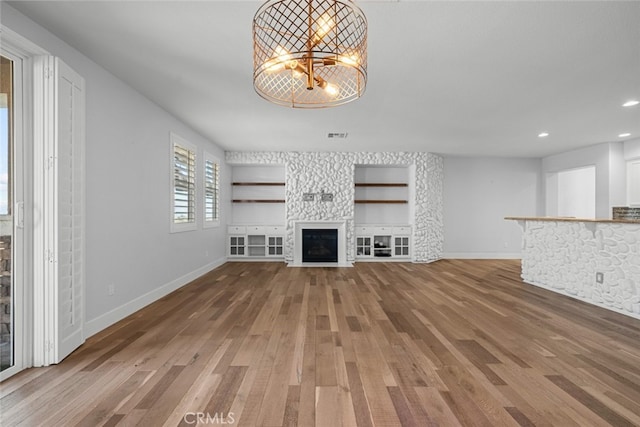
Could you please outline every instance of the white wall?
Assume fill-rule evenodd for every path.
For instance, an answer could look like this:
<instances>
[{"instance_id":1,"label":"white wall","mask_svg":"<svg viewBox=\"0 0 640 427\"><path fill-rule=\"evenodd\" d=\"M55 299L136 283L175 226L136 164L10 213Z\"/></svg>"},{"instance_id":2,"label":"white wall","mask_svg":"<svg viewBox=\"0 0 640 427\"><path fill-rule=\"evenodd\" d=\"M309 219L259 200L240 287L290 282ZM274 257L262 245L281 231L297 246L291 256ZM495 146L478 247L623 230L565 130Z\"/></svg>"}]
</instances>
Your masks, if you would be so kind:
<instances>
[{"instance_id":1,"label":"white wall","mask_svg":"<svg viewBox=\"0 0 640 427\"><path fill-rule=\"evenodd\" d=\"M625 141L623 145L624 147L624 156L625 160L628 160L640 158L640 138L636 138L631 140Z\"/></svg>"},{"instance_id":2,"label":"white wall","mask_svg":"<svg viewBox=\"0 0 640 427\"><path fill-rule=\"evenodd\" d=\"M450 258L495 258L518 257L520 253L522 235L521 230L514 221L505 221L504 216L536 216L540 214L539 208L541 196L540 159L508 158L484 158L444 157L444 256Z\"/></svg>"},{"instance_id":3,"label":"white wall","mask_svg":"<svg viewBox=\"0 0 640 427\"><path fill-rule=\"evenodd\" d=\"M627 180L626 185L627 185L626 202L627 205L640 206L640 138L635 139L624 142L624 158L626 165Z\"/></svg>"},{"instance_id":4,"label":"white wall","mask_svg":"<svg viewBox=\"0 0 640 427\"><path fill-rule=\"evenodd\" d=\"M170 202L170 152L169 131L175 132L199 147L199 156L205 148L224 162L224 152L98 65L6 4L2 4L2 24L20 34L61 59L86 79L86 284L86 330L91 335L133 311L224 261L225 251L226 216L229 211L228 192L229 173L222 163L221 174L222 227L173 234L169 234ZM109 285L115 286L115 294L109 297L107 290Z\"/></svg>"},{"instance_id":5,"label":"white wall","mask_svg":"<svg viewBox=\"0 0 640 427\"><path fill-rule=\"evenodd\" d=\"M617 206L623 206L627 204L627 181L626 164L624 150L624 144L621 142L609 144L609 204L608 216L606 218L612 218L612 207Z\"/></svg>"},{"instance_id":6,"label":"white wall","mask_svg":"<svg viewBox=\"0 0 640 427\"><path fill-rule=\"evenodd\" d=\"M581 168L558 172L557 175L557 216L564 217L591 218L595 218L596 181L595 166L589 166Z\"/></svg>"},{"instance_id":7,"label":"white wall","mask_svg":"<svg viewBox=\"0 0 640 427\"><path fill-rule=\"evenodd\" d=\"M623 145L620 141L612 143L605 143L542 158L542 176L546 179L554 180L554 175L561 171L590 166L596 166L596 207L595 216L599 218L611 218L611 207L624 205L626 188L623 177L624 165ZM558 214L554 209L554 201L557 196L547 186L545 215L554 216Z\"/></svg>"}]
</instances>

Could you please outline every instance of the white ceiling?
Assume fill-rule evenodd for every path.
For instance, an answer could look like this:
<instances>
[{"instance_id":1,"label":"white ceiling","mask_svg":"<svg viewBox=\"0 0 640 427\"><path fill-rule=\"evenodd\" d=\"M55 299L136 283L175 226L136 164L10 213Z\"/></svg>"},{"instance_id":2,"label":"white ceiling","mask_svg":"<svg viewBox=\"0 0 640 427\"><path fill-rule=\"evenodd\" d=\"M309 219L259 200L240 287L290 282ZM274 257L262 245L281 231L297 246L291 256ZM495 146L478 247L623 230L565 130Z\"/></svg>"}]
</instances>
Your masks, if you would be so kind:
<instances>
[{"instance_id":1,"label":"white ceiling","mask_svg":"<svg viewBox=\"0 0 640 427\"><path fill-rule=\"evenodd\" d=\"M368 86L362 99L332 109L300 110L273 105L259 97L252 87L252 18L261 1L26 1L9 3L226 150L359 151L428 151L451 155L539 157L597 143L621 140L617 134L631 132L627 139L640 137L640 106L625 109L620 105L629 99L640 99L640 2L519 2L359 1L369 21ZM328 132L348 132L347 140L327 139ZM543 140L536 136L544 130L551 134Z\"/></svg>"}]
</instances>

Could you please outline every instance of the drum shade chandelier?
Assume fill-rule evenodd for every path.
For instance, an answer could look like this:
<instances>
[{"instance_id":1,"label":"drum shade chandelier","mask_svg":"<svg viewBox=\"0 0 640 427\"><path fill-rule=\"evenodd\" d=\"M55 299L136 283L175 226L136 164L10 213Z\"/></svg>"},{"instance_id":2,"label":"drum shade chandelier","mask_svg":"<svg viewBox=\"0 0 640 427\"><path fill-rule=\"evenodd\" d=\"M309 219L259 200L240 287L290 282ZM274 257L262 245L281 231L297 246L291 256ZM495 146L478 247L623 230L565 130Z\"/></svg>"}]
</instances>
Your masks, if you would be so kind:
<instances>
[{"instance_id":1,"label":"drum shade chandelier","mask_svg":"<svg viewBox=\"0 0 640 427\"><path fill-rule=\"evenodd\" d=\"M337 106L357 99L364 93L367 80L367 20L361 9L349 0L268 0L256 12L253 23L254 65L253 81L256 92L265 99L276 104L298 108L317 108Z\"/></svg>"}]
</instances>

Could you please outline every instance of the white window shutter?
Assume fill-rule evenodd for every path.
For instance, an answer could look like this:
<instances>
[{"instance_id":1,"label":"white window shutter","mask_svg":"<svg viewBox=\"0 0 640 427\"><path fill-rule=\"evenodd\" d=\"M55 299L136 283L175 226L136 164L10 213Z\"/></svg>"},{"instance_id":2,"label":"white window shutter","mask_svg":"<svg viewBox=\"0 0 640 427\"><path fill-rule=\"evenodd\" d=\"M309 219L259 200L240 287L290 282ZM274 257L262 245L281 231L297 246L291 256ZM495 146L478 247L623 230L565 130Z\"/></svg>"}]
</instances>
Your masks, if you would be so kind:
<instances>
[{"instance_id":1,"label":"white window shutter","mask_svg":"<svg viewBox=\"0 0 640 427\"><path fill-rule=\"evenodd\" d=\"M35 64L34 159L34 205L36 213L40 212L41 218L34 227L34 321L34 366L41 366L59 362L76 348L83 343L85 266L84 257L85 235L84 216L84 79L56 57L36 57Z\"/></svg>"}]
</instances>

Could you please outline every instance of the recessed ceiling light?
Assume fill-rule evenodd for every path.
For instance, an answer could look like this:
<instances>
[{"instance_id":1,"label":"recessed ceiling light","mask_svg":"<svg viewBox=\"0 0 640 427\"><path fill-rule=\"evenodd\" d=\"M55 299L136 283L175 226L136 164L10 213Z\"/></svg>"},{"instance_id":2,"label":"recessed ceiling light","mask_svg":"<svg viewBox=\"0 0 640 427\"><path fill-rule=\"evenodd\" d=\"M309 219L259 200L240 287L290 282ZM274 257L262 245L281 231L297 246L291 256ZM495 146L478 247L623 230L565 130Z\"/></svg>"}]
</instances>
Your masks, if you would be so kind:
<instances>
[{"instance_id":1,"label":"recessed ceiling light","mask_svg":"<svg viewBox=\"0 0 640 427\"><path fill-rule=\"evenodd\" d=\"M622 133L617 136L621 138L627 137L631 135L630 133Z\"/></svg>"},{"instance_id":2,"label":"recessed ceiling light","mask_svg":"<svg viewBox=\"0 0 640 427\"><path fill-rule=\"evenodd\" d=\"M549 133L547 132L542 132L538 134L539 139L540 138L544 138L549 136Z\"/></svg>"},{"instance_id":3,"label":"recessed ceiling light","mask_svg":"<svg viewBox=\"0 0 640 427\"><path fill-rule=\"evenodd\" d=\"M640 101L636 100L630 100L621 105L624 107L630 107L635 106L639 104L640 104Z\"/></svg>"}]
</instances>

